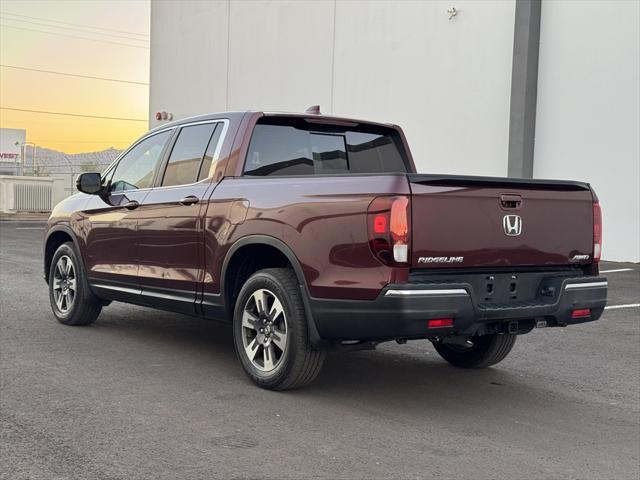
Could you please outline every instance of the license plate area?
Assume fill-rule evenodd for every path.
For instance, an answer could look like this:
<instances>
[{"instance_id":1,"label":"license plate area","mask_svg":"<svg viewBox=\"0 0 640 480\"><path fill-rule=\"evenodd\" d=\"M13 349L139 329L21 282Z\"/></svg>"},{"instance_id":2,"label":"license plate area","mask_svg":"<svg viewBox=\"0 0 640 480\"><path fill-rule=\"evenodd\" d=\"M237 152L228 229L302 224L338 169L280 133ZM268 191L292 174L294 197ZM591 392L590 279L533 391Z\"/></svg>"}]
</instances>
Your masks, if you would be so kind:
<instances>
[{"instance_id":1,"label":"license plate area","mask_svg":"<svg viewBox=\"0 0 640 480\"><path fill-rule=\"evenodd\" d=\"M535 298L538 282L527 281L526 275L523 279L520 274L514 273L506 274L489 274L485 275L483 281L476 290L477 300L483 303L507 303L525 300L531 300Z\"/></svg>"}]
</instances>

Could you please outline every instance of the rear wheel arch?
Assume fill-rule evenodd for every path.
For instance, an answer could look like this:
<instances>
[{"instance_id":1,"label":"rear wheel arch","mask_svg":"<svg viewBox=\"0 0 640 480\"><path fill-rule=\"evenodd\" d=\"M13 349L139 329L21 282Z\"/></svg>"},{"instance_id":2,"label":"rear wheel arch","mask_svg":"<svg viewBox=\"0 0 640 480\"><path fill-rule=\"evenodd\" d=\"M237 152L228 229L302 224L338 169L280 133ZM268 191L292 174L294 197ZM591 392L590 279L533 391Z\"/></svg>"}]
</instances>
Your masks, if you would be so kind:
<instances>
[{"instance_id":1,"label":"rear wheel arch","mask_svg":"<svg viewBox=\"0 0 640 480\"><path fill-rule=\"evenodd\" d=\"M291 249L283 242L277 238L265 235L250 235L237 240L226 254L221 273L221 298L223 302L227 318L232 319L236 300L242 286L251 275L260 269L284 267L291 268L296 275L304 304L310 340L316 348L327 348L327 344L320 336L310 307L308 286L300 262ZM236 262L246 254L253 253L255 258L256 250L260 259L260 253L269 252L276 255L270 259L278 259L274 264L262 263L258 262L253 268L243 271L237 268L238 263L233 263L235 258Z\"/></svg>"},{"instance_id":2,"label":"rear wheel arch","mask_svg":"<svg viewBox=\"0 0 640 480\"><path fill-rule=\"evenodd\" d=\"M285 243L273 237L262 235L251 235L240 239L234 243L225 256L221 272L221 293L226 311L230 319L233 314L235 299L245 281L256 271L266 268L292 268L306 296L307 288L304 274L296 256Z\"/></svg>"}]
</instances>

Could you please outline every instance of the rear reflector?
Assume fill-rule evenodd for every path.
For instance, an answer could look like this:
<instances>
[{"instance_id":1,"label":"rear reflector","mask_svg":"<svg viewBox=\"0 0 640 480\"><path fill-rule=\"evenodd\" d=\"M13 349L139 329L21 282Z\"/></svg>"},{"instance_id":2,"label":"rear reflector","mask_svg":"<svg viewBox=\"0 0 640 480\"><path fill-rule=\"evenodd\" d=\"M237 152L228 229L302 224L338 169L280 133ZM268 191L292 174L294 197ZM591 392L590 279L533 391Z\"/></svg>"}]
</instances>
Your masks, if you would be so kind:
<instances>
[{"instance_id":1,"label":"rear reflector","mask_svg":"<svg viewBox=\"0 0 640 480\"><path fill-rule=\"evenodd\" d=\"M589 309L577 309L572 311L572 318L578 318L587 317L591 316L591 310Z\"/></svg>"},{"instance_id":2,"label":"rear reflector","mask_svg":"<svg viewBox=\"0 0 640 480\"><path fill-rule=\"evenodd\" d=\"M442 318L440 319L434 319L428 320L428 328L436 328L449 327L453 326L453 319L451 318Z\"/></svg>"}]
</instances>

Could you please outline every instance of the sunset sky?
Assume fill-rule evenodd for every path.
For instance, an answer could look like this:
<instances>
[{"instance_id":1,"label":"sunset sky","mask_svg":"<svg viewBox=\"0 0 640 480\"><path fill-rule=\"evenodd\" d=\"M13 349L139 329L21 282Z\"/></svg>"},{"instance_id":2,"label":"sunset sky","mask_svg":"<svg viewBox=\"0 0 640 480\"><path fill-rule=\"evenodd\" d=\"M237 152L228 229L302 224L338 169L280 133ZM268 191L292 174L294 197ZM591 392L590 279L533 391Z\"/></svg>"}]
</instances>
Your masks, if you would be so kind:
<instances>
[{"instance_id":1,"label":"sunset sky","mask_svg":"<svg viewBox=\"0 0 640 480\"><path fill-rule=\"evenodd\" d=\"M4 128L21 128L27 130L27 140L40 146L73 153L103 150L110 147L123 148L148 129L149 33L149 0L91 1L61 1L1 0L0 7L0 105L0 126ZM8 108L134 119L142 121L99 119L15 111ZM123 83L24 70L15 67L34 69L142 83Z\"/></svg>"}]
</instances>

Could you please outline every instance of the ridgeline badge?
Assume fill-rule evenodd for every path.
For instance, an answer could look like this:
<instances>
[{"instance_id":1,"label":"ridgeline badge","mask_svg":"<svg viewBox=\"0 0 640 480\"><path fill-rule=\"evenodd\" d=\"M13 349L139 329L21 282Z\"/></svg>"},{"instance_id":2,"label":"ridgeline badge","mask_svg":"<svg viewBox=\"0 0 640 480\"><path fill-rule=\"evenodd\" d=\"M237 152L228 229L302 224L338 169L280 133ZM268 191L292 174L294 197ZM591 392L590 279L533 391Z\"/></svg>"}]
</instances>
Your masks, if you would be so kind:
<instances>
[{"instance_id":1,"label":"ridgeline badge","mask_svg":"<svg viewBox=\"0 0 640 480\"><path fill-rule=\"evenodd\" d=\"M463 256L450 257L452 256L445 256L443 257L418 257L418 264L439 263L461 263L465 260Z\"/></svg>"}]
</instances>

